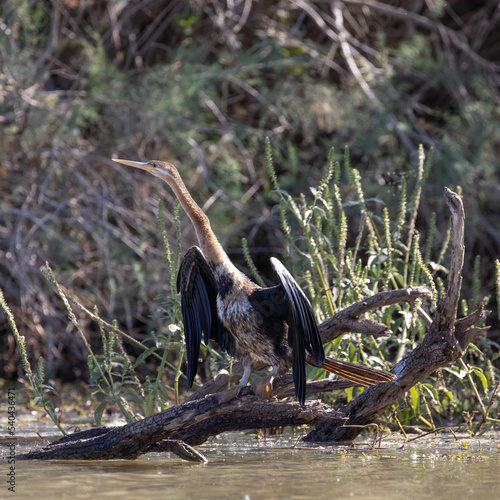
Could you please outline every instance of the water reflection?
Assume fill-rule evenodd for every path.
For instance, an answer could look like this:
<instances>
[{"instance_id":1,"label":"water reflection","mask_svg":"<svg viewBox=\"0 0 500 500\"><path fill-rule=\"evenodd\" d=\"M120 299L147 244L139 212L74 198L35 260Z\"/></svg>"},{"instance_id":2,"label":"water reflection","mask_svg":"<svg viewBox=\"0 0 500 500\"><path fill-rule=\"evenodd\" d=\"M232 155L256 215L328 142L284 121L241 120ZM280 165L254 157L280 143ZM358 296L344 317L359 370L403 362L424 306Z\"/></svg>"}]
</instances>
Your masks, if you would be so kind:
<instances>
[{"instance_id":1,"label":"water reflection","mask_svg":"<svg viewBox=\"0 0 500 500\"><path fill-rule=\"evenodd\" d=\"M252 437L235 434L217 440L200 448L209 460L208 464L195 464L182 461L174 456L151 454L134 461L78 462L17 462L16 491L20 498L79 498L164 499L237 499L246 500L269 499L333 499L352 498L383 499L438 498L455 500L459 498L492 499L500 490L500 460L496 443L500 441L500 435L491 435L480 440L430 439L425 443L417 441L401 450L401 440L385 441L383 449L369 450L369 443L357 443L355 450L339 446L310 449L290 449L296 439L288 438L275 438L257 442ZM0 489L0 498L10 498L3 483ZM0 456L6 449L0 444Z\"/></svg>"}]
</instances>

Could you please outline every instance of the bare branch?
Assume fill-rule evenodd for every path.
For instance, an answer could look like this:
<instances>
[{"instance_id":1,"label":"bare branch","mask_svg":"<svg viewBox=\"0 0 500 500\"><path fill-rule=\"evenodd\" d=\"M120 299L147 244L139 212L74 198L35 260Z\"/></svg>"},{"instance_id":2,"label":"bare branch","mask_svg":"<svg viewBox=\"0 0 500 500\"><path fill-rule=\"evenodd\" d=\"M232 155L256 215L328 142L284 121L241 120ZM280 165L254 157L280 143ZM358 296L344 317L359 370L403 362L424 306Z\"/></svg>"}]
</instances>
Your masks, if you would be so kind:
<instances>
[{"instance_id":1,"label":"bare branch","mask_svg":"<svg viewBox=\"0 0 500 500\"><path fill-rule=\"evenodd\" d=\"M485 316L481 307L465 318L456 320L464 253L463 240L464 214L462 202L457 194L445 189L445 197L451 212L451 261L447 296L440 301L434 318L422 343L397 364L392 371L398 377L393 381L374 385L352 400L339 412L317 401L307 401L303 406L294 401L260 400L253 393L254 387L244 387L237 391L234 387L215 395L204 395L209 391L217 392L235 382L227 371L220 373L196 392L184 403L146 419L118 428L100 428L74 434L49 445L45 448L22 455L18 459L96 459L133 458L150 451L168 450L187 460L203 461L204 457L191 448L188 444L200 444L210 437L221 432L287 425L318 425L305 439L311 441L349 440L357 436L363 427L377 419L381 413L392 406L414 385L441 367L451 363L463 356L469 342L484 334L487 329L473 326ZM350 306L321 325L322 340L326 341L348 325L367 326L368 330L377 328L379 324L358 317L371 310L400 302L414 303L417 298L430 298L430 291L423 286L380 293ZM285 398L292 394L293 381L290 374L275 379L269 397ZM311 382L306 389L308 393L330 391L351 386L350 382L327 380ZM235 379L241 370L237 363L232 370Z\"/></svg>"},{"instance_id":2,"label":"bare branch","mask_svg":"<svg viewBox=\"0 0 500 500\"><path fill-rule=\"evenodd\" d=\"M463 242L464 214L462 202L457 194L445 188L445 197L451 212L451 235L450 239L451 261L447 295L438 305L437 311L424 341L420 344L393 368L392 372L398 377L390 382L369 387L359 396L348 403L341 411L349 415L348 425L361 426L372 422L395 403L413 386L438 369L455 361L463 355L468 345L468 339L484 334L485 328L468 328L483 316L480 310L457 322L456 316L460 295L461 273L463 262L464 249ZM306 440L315 441L350 440L359 435L360 427L344 427L334 424L321 424L307 436ZM465 329L468 336L462 339L455 335L457 331L461 332Z\"/></svg>"}]
</instances>

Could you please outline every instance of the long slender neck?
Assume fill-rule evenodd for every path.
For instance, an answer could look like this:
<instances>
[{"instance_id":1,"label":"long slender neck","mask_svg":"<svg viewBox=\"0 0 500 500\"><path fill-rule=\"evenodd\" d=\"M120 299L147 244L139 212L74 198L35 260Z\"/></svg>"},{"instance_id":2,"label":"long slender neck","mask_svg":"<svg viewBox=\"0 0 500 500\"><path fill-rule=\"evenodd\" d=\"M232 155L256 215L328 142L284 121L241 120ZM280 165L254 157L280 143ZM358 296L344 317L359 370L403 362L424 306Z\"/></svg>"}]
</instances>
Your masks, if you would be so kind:
<instances>
[{"instance_id":1,"label":"long slender neck","mask_svg":"<svg viewBox=\"0 0 500 500\"><path fill-rule=\"evenodd\" d=\"M178 199L181 205L193 224L199 244L207 261L216 264L222 264L231 272L238 272L230 260L211 228L209 219L203 211L194 200L187 189L178 171L172 165L167 172L159 172L156 174L160 177L171 187Z\"/></svg>"}]
</instances>

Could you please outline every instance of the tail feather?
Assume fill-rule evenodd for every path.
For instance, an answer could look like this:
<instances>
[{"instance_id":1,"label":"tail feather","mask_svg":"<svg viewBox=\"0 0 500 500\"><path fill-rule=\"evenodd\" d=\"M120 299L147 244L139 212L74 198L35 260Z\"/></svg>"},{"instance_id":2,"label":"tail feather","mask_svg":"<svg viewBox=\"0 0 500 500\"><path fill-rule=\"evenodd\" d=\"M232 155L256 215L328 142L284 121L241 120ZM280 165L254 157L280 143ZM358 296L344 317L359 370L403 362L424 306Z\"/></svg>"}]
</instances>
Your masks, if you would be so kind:
<instances>
[{"instance_id":1,"label":"tail feather","mask_svg":"<svg viewBox=\"0 0 500 500\"><path fill-rule=\"evenodd\" d=\"M367 386L375 384L388 382L397 377L395 375L385 371L367 367L359 364L340 360L329 357L326 357L324 362L318 367L320 367L329 372L363 386ZM314 366L318 366L314 361L312 357L308 356L306 361Z\"/></svg>"}]
</instances>

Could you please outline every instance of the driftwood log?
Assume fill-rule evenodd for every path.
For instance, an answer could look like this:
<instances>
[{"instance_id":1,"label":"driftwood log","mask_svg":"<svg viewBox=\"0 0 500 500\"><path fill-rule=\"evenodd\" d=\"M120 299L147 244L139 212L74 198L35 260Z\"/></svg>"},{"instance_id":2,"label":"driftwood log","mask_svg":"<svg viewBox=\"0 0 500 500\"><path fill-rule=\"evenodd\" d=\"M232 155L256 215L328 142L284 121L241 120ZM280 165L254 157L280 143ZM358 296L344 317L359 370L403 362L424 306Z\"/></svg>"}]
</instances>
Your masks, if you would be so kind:
<instances>
[{"instance_id":1,"label":"driftwood log","mask_svg":"<svg viewBox=\"0 0 500 500\"><path fill-rule=\"evenodd\" d=\"M304 439L308 441L342 441L354 439L365 425L373 422L404 395L410 388L438 369L459 359L466 351L468 344L485 333L486 328L474 327L484 316L482 307L465 318L457 319L457 311L462 281L464 216L463 204L458 195L445 188L445 198L451 212L450 267L446 297L441 300L432 319L420 310L428 325L425 339L391 370L398 377L390 382L370 387L351 401L339 412L316 400L308 400L303 407L295 401L280 400L293 394L293 382L289 374L274 380L272 400L258 400L250 387L245 387L237 398L226 400L228 383L234 384L242 372L238 363L233 368L231 381L227 372L223 371L191 395L186 402L143 420L120 427L107 428L103 427L75 433L50 444L46 447L17 457L19 459L133 459L142 454L153 451L170 451L187 460L202 461L204 457L190 446L201 444L211 436L227 431L307 424L315 427ZM382 337L391 333L385 325L360 317L370 310L397 303L415 303L417 298L430 298L430 291L423 286L383 292L347 307L320 325L320 333L325 343L346 332L357 332ZM307 394L330 391L352 386L351 382L323 380L308 383ZM266 367L257 365L256 370Z\"/></svg>"},{"instance_id":2,"label":"driftwood log","mask_svg":"<svg viewBox=\"0 0 500 500\"><path fill-rule=\"evenodd\" d=\"M379 415L394 404L413 386L438 369L454 362L463 356L469 344L486 333L487 329L473 326L486 315L482 307L466 317L457 320L457 313L462 281L461 273L464 259L464 211L462 201L457 194L445 187L445 198L451 213L451 223L450 246L451 251L447 290L447 294L439 303L434 317L428 326L426 335L423 341L391 370L398 377L390 383L373 385L345 406L342 410L349 417L343 426L327 423L318 425L305 439L311 441L337 441L350 440L357 436L361 430L360 426L373 422Z\"/></svg>"}]
</instances>

